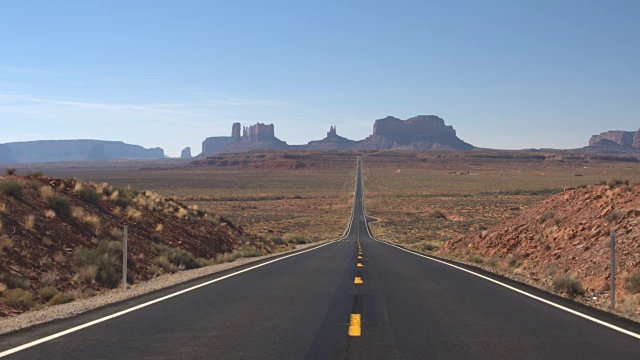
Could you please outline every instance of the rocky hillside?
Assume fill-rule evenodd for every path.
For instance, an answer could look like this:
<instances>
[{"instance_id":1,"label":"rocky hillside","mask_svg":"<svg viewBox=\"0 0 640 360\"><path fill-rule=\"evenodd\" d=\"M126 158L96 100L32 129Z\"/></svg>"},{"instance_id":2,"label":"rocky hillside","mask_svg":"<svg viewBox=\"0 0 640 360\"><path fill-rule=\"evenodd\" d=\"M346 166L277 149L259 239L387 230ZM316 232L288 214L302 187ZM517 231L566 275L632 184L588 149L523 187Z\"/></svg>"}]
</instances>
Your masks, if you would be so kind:
<instances>
[{"instance_id":1,"label":"rocky hillside","mask_svg":"<svg viewBox=\"0 0 640 360\"><path fill-rule=\"evenodd\" d=\"M13 315L29 309L57 304L92 295L121 284L123 223L129 223L128 262L130 271L128 283L138 283L159 275L221 262L232 261L241 256L255 256L269 253L277 249L279 245L248 234L229 220L148 191L141 192L128 188L116 188L107 184L85 183L76 179L65 180L34 175L30 177L11 175L0 176L0 304L0 317Z\"/></svg>"},{"instance_id":2,"label":"rocky hillside","mask_svg":"<svg viewBox=\"0 0 640 360\"><path fill-rule=\"evenodd\" d=\"M586 300L599 302L605 304L609 295L610 230L617 232L617 274L616 283L620 309L629 315L639 314L640 304L640 185L629 186L628 181L612 180L608 184L582 188L568 189L547 199L513 219L478 233L458 238L447 243L443 253L463 256L473 262L489 264L499 270L521 275L542 286L551 288L570 297L585 296Z\"/></svg>"}]
</instances>

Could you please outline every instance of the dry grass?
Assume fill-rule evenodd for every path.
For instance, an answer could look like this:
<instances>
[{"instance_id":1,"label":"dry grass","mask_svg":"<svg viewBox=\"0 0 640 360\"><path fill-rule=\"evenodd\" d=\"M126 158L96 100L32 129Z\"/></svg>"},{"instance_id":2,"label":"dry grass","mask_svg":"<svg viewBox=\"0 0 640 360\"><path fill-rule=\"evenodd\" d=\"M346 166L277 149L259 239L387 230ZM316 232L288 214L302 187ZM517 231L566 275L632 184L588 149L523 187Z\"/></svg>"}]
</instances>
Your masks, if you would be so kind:
<instances>
[{"instance_id":1,"label":"dry grass","mask_svg":"<svg viewBox=\"0 0 640 360\"><path fill-rule=\"evenodd\" d=\"M142 213L138 210L130 206L125 209L127 219L138 222L142 217Z\"/></svg>"},{"instance_id":2,"label":"dry grass","mask_svg":"<svg viewBox=\"0 0 640 360\"><path fill-rule=\"evenodd\" d=\"M33 231L35 227L35 216L33 215L27 215L25 219L25 223L24 225L26 230Z\"/></svg>"},{"instance_id":3,"label":"dry grass","mask_svg":"<svg viewBox=\"0 0 640 360\"><path fill-rule=\"evenodd\" d=\"M56 215L55 211L51 210L52 209L48 209L44 211L44 216L48 219L52 219L56 217Z\"/></svg>"},{"instance_id":4,"label":"dry grass","mask_svg":"<svg viewBox=\"0 0 640 360\"><path fill-rule=\"evenodd\" d=\"M6 204L2 202L0 202L0 214L5 214L7 210Z\"/></svg>"},{"instance_id":5,"label":"dry grass","mask_svg":"<svg viewBox=\"0 0 640 360\"><path fill-rule=\"evenodd\" d=\"M10 250L13 248L14 244L13 240L6 235L1 235L0 238L0 253L5 251L6 250Z\"/></svg>"},{"instance_id":6,"label":"dry grass","mask_svg":"<svg viewBox=\"0 0 640 360\"><path fill-rule=\"evenodd\" d=\"M58 264L62 264L66 263L67 259L67 257L61 252L56 252L55 254L54 252L53 258L54 262Z\"/></svg>"},{"instance_id":7,"label":"dry grass","mask_svg":"<svg viewBox=\"0 0 640 360\"><path fill-rule=\"evenodd\" d=\"M159 223L158 223L155 229L155 232L158 233L162 233L162 232L164 228L163 224Z\"/></svg>"},{"instance_id":8,"label":"dry grass","mask_svg":"<svg viewBox=\"0 0 640 360\"><path fill-rule=\"evenodd\" d=\"M50 201L51 198L55 195L55 191L52 187L45 185L46 186L42 186L39 191L42 198L45 202Z\"/></svg>"}]
</instances>

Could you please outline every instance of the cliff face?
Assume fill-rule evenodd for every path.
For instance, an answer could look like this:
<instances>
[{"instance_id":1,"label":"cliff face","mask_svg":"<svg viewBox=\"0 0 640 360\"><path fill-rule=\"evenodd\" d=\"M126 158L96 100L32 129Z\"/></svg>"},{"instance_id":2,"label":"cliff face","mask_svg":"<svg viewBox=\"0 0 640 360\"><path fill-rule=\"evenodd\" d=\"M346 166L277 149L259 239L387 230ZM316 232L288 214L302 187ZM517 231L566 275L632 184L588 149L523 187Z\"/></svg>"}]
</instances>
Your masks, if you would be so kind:
<instances>
[{"instance_id":1,"label":"cliff face","mask_svg":"<svg viewBox=\"0 0 640 360\"><path fill-rule=\"evenodd\" d=\"M13 163L13 160L11 154L11 150L8 146L0 144L0 164L4 164Z\"/></svg>"},{"instance_id":2,"label":"cliff face","mask_svg":"<svg viewBox=\"0 0 640 360\"><path fill-rule=\"evenodd\" d=\"M128 144L123 142L92 140L47 140L43 141L17 142L4 144L10 148L12 156L15 161L20 163L29 162L48 162L71 161L96 160L135 159L155 159L164 158L164 153L163 149L159 148L146 149L141 146Z\"/></svg>"},{"instance_id":3,"label":"cliff face","mask_svg":"<svg viewBox=\"0 0 640 360\"><path fill-rule=\"evenodd\" d=\"M594 147L612 147L635 148L640 148L640 130L634 132L624 131L610 131L602 133L601 134L592 136L589 142L589 146Z\"/></svg>"},{"instance_id":4,"label":"cliff face","mask_svg":"<svg viewBox=\"0 0 640 360\"><path fill-rule=\"evenodd\" d=\"M452 126L446 126L443 119L433 115L421 115L406 120L402 120L391 116L374 121L373 134L358 144L355 148L372 150L389 149L450 150L470 150L474 147L458 138L455 131Z\"/></svg>"},{"instance_id":5,"label":"cliff face","mask_svg":"<svg viewBox=\"0 0 640 360\"><path fill-rule=\"evenodd\" d=\"M219 136L221 137L210 137L204 140L202 144L202 154L213 154L221 152L228 144L232 142L232 137Z\"/></svg>"}]
</instances>

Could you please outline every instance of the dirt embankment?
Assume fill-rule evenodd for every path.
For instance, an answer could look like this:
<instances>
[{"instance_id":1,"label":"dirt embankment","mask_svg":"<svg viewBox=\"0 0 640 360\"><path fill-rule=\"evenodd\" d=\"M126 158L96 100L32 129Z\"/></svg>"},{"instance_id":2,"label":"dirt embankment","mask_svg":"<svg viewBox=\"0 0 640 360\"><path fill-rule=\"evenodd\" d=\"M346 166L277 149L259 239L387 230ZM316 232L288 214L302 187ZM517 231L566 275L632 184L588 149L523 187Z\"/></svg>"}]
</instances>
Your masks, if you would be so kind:
<instances>
[{"instance_id":1,"label":"dirt embankment","mask_svg":"<svg viewBox=\"0 0 640 360\"><path fill-rule=\"evenodd\" d=\"M572 297L599 304L603 306L608 303L610 274L610 229L616 232L617 277L616 282L619 311L631 317L640 314L640 208L640 185L629 186L620 181L613 181L606 185L566 189L561 193L552 196L513 219L503 222L486 230L463 236L448 242L440 253L460 257L495 268L502 272L524 277L532 282Z\"/></svg>"},{"instance_id":2,"label":"dirt embankment","mask_svg":"<svg viewBox=\"0 0 640 360\"><path fill-rule=\"evenodd\" d=\"M239 257L258 256L273 252L280 248L290 248L289 244L277 244L249 234L225 218L147 191L140 192L129 188L118 188L105 184L87 183L74 179L66 180L42 177L39 173L28 177L12 175L0 176L0 317L11 316L25 311L93 296L110 288L121 286L123 224L129 224L128 251L129 283L139 283L163 274L231 261Z\"/></svg>"}]
</instances>

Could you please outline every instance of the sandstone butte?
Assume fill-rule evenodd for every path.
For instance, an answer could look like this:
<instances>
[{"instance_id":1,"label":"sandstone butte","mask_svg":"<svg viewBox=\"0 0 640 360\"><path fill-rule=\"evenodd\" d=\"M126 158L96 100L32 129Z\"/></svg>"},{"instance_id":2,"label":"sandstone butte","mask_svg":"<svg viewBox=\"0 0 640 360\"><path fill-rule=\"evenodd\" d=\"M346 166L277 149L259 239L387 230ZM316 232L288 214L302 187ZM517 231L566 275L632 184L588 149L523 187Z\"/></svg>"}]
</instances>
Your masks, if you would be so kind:
<instances>
[{"instance_id":1,"label":"sandstone butte","mask_svg":"<svg viewBox=\"0 0 640 360\"><path fill-rule=\"evenodd\" d=\"M617 260L616 293L620 303L633 307L630 312L640 312L640 294L628 294L625 289L625 280L629 275L639 273L640 267L640 185L611 187L606 185L584 188L571 188L552 196L527 210L519 216L483 231L459 237L447 243L441 252L468 255L476 254L488 259L492 258L497 261L514 259L511 264L517 263L514 272L540 285L551 286L553 279L566 275L574 276L581 281L586 291L587 300L599 302L604 306L609 296L610 252L610 230L615 231Z\"/></svg>"}]
</instances>

